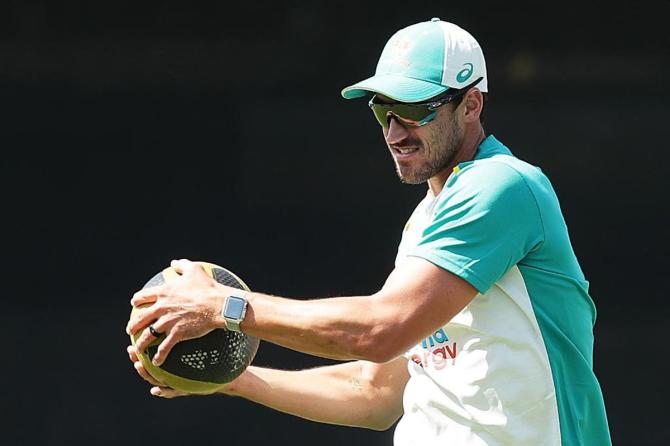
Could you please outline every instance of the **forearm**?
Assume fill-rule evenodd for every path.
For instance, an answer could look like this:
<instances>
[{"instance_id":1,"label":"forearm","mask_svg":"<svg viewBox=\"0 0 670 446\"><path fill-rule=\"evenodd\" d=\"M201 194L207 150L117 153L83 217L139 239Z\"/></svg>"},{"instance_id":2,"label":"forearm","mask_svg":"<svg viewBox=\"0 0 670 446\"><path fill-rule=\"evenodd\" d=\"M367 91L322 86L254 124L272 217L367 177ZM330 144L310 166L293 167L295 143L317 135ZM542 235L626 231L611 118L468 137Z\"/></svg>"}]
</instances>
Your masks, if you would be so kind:
<instances>
[{"instance_id":1,"label":"forearm","mask_svg":"<svg viewBox=\"0 0 670 446\"><path fill-rule=\"evenodd\" d=\"M362 361L355 361L336 365L298 371L289 371L250 367L239 378L226 388L225 393L247 399L282 412L318 422L382 430L387 428L402 414L401 397L405 381L405 365L401 364L400 369L395 365L375 379L366 367L371 366Z\"/></svg>"},{"instance_id":2,"label":"forearm","mask_svg":"<svg viewBox=\"0 0 670 446\"><path fill-rule=\"evenodd\" d=\"M359 359L380 362L388 361L404 351L394 339L400 335L394 329L400 322L401 313L393 312L391 308L378 302L378 296L342 297L301 301L292 299L287 299L250 292L248 313L242 325L242 330L249 334L291 349L318 356L343 360ZM393 345L397 350L390 357L387 353L386 347Z\"/></svg>"},{"instance_id":3,"label":"forearm","mask_svg":"<svg viewBox=\"0 0 670 446\"><path fill-rule=\"evenodd\" d=\"M247 293L248 303L247 315L241 325L242 332L291 349L318 356L344 360L357 359L383 363L396 358L446 323L477 295L477 290L466 281L422 259L412 258L391 274L380 291L370 296L345 297L305 300L287 299L253 292ZM221 327L226 326L221 317L214 325ZM228 291L223 287L220 296L222 301Z\"/></svg>"}]
</instances>

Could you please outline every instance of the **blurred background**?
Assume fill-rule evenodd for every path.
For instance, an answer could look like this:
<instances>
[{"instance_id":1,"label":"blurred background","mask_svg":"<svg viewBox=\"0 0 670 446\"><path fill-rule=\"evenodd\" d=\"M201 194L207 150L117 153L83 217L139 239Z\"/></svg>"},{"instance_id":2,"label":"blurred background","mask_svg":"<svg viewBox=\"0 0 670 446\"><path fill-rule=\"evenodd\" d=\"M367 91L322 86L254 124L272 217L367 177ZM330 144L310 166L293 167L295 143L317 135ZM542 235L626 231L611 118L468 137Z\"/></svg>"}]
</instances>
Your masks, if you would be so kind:
<instances>
[{"instance_id":1,"label":"blurred background","mask_svg":"<svg viewBox=\"0 0 670 446\"><path fill-rule=\"evenodd\" d=\"M340 89L372 74L385 41L399 28L435 17L458 23L476 37L487 55L490 94L485 127L522 158L543 168L558 192L574 244L598 308L594 362L603 390L615 445L664 445L670 433L665 414L668 370L664 335L669 304L663 287L668 276L668 82L670 75L669 1L547 4L543 2L285 2L67 1L8 0L0 3L0 104L3 274L0 319L3 349L0 445L170 445L197 444L392 445L392 434L318 424L284 415L239 399L215 397L162 400L151 397L127 360L125 327L131 294L174 258L204 259L232 269L256 290L299 298L371 293L377 290L391 270L402 226L426 188L399 184L378 126L364 101L344 101ZM330 363L262 342L255 364L294 369Z\"/></svg>"}]
</instances>

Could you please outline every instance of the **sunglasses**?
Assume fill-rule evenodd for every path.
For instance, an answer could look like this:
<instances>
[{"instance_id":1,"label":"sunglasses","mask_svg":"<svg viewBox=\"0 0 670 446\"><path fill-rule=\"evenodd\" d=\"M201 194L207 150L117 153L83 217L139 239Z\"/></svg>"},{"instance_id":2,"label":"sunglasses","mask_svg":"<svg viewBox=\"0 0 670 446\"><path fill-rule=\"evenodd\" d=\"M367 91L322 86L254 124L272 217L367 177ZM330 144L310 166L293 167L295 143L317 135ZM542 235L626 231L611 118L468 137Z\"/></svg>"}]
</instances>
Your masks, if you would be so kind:
<instances>
[{"instance_id":1,"label":"sunglasses","mask_svg":"<svg viewBox=\"0 0 670 446\"><path fill-rule=\"evenodd\" d=\"M372 97L368 104L379 123L383 128L388 129L391 118L395 118L402 126L419 127L425 125L434 120L437 115L437 109L442 106L462 97L468 90L476 85L483 78L481 78L470 85L453 93L444 96L440 98L420 103L403 103L401 102L389 103L380 102L376 95Z\"/></svg>"}]
</instances>

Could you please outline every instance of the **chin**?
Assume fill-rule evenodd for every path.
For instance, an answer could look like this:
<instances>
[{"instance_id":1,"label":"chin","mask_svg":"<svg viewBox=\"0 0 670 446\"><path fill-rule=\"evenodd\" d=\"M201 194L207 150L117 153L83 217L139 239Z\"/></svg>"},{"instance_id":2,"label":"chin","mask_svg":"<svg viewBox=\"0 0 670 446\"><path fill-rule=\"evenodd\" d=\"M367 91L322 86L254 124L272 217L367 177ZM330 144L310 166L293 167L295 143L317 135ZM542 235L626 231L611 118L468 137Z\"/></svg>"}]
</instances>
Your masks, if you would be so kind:
<instances>
[{"instance_id":1,"label":"chin","mask_svg":"<svg viewBox=\"0 0 670 446\"><path fill-rule=\"evenodd\" d=\"M425 183L427 180L422 177L419 177L415 175L403 175L399 170L398 172L398 176L401 182L405 184L414 184L412 185Z\"/></svg>"},{"instance_id":2,"label":"chin","mask_svg":"<svg viewBox=\"0 0 670 446\"><path fill-rule=\"evenodd\" d=\"M396 172L401 182L405 184L423 184L434 175L432 174L429 164L421 164L418 169L414 165L412 169L409 165L403 165L397 162L396 163Z\"/></svg>"}]
</instances>

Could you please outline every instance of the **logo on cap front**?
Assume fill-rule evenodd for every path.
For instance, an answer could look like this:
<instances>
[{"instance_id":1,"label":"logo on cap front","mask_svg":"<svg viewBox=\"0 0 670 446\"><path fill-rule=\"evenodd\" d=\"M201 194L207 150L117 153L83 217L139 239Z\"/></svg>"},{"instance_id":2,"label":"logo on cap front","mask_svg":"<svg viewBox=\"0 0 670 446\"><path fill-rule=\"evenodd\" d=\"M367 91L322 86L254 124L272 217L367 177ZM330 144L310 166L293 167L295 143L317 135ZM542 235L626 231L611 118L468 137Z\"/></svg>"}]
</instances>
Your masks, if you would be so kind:
<instances>
[{"instance_id":1,"label":"logo on cap front","mask_svg":"<svg viewBox=\"0 0 670 446\"><path fill-rule=\"evenodd\" d=\"M462 66L466 67L459 71L456 76L456 80L460 83L462 83L468 80L471 76L473 72L473 64L469 63L466 63Z\"/></svg>"},{"instance_id":2,"label":"logo on cap front","mask_svg":"<svg viewBox=\"0 0 670 446\"><path fill-rule=\"evenodd\" d=\"M408 58L408 54L410 50L413 46L413 43L408 39L397 39L390 48L389 60L388 61L389 63L398 65L406 68L410 66L411 63Z\"/></svg>"}]
</instances>

